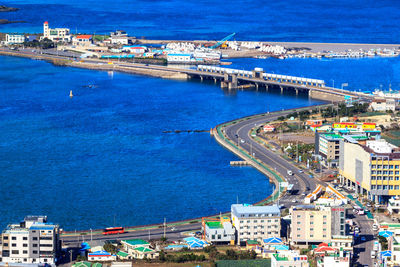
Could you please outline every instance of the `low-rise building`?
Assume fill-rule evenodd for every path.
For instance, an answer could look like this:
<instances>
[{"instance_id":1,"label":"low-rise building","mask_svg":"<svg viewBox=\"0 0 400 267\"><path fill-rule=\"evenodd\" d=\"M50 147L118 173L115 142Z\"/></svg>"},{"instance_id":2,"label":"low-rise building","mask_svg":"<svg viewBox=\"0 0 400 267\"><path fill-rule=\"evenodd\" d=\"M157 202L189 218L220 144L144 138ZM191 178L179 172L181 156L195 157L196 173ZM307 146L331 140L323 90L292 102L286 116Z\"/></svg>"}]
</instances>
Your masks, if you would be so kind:
<instances>
[{"instance_id":1,"label":"low-rise building","mask_svg":"<svg viewBox=\"0 0 400 267\"><path fill-rule=\"evenodd\" d=\"M389 212L391 214L398 213L396 214L400 213L400 197L398 196L394 196L396 197L393 197L388 200L388 204L387 209Z\"/></svg>"},{"instance_id":2,"label":"low-rise building","mask_svg":"<svg viewBox=\"0 0 400 267\"><path fill-rule=\"evenodd\" d=\"M192 54L184 53L171 53L167 55L167 61L170 63L189 63L195 61L195 60Z\"/></svg>"},{"instance_id":3,"label":"low-rise building","mask_svg":"<svg viewBox=\"0 0 400 267\"><path fill-rule=\"evenodd\" d=\"M234 244L235 238L235 230L232 225L228 217L227 216L227 220L223 220L223 218L220 219L222 220L216 221L203 221L202 227L204 233L204 237L207 242L210 242L216 244Z\"/></svg>"},{"instance_id":4,"label":"low-rise building","mask_svg":"<svg viewBox=\"0 0 400 267\"><path fill-rule=\"evenodd\" d=\"M123 45L127 45L131 42L130 41L129 37L125 36L110 36L112 37L108 40L110 40L111 44Z\"/></svg>"},{"instance_id":5,"label":"low-rise building","mask_svg":"<svg viewBox=\"0 0 400 267\"><path fill-rule=\"evenodd\" d=\"M116 260L116 255L114 255L106 251L102 250L100 251L96 251L88 253L87 257L89 261L112 261Z\"/></svg>"},{"instance_id":6,"label":"low-rise building","mask_svg":"<svg viewBox=\"0 0 400 267\"><path fill-rule=\"evenodd\" d=\"M77 35L72 38L72 44L76 46L90 46L92 43L93 42L92 35L90 35L84 34L86 35Z\"/></svg>"},{"instance_id":7,"label":"low-rise building","mask_svg":"<svg viewBox=\"0 0 400 267\"><path fill-rule=\"evenodd\" d=\"M123 246L125 251L134 258L138 259L142 259L146 258L153 259L159 256L159 253L150 247L150 243L144 240L140 239L131 239L127 240L122 240L121 243Z\"/></svg>"},{"instance_id":8,"label":"low-rise building","mask_svg":"<svg viewBox=\"0 0 400 267\"><path fill-rule=\"evenodd\" d=\"M51 223L47 223L47 216L26 216L23 222L16 224L11 224L1 233L2 249L1 254L3 263L13 263L55 264L60 250L59 233L59 226Z\"/></svg>"},{"instance_id":9,"label":"low-rise building","mask_svg":"<svg viewBox=\"0 0 400 267\"><path fill-rule=\"evenodd\" d=\"M235 227L237 235L237 244L244 244L248 240L255 240L262 242L263 239L271 237L280 237L281 222L280 219L280 210L277 205L271 206L255 206L243 204L233 204L231 207L231 213L232 225Z\"/></svg>"},{"instance_id":10,"label":"low-rise building","mask_svg":"<svg viewBox=\"0 0 400 267\"><path fill-rule=\"evenodd\" d=\"M317 267L349 267L350 265L350 257L341 257L337 255L333 256L330 255L328 256L329 255L322 257L321 258L317 260Z\"/></svg>"},{"instance_id":11,"label":"low-rise building","mask_svg":"<svg viewBox=\"0 0 400 267\"><path fill-rule=\"evenodd\" d=\"M301 255L296 251L288 250L290 251L285 251L278 253L272 254L271 261L271 267L309 267L308 258L306 255Z\"/></svg>"},{"instance_id":12,"label":"low-rise building","mask_svg":"<svg viewBox=\"0 0 400 267\"><path fill-rule=\"evenodd\" d=\"M22 34L6 34L6 45L19 44L20 44L24 43L26 39L24 35Z\"/></svg>"},{"instance_id":13,"label":"low-rise building","mask_svg":"<svg viewBox=\"0 0 400 267\"><path fill-rule=\"evenodd\" d=\"M395 111L396 109L396 102L394 99L376 98L378 99L374 99L370 104L369 108L374 111L378 111L385 112L389 110L391 111Z\"/></svg>"}]
</instances>

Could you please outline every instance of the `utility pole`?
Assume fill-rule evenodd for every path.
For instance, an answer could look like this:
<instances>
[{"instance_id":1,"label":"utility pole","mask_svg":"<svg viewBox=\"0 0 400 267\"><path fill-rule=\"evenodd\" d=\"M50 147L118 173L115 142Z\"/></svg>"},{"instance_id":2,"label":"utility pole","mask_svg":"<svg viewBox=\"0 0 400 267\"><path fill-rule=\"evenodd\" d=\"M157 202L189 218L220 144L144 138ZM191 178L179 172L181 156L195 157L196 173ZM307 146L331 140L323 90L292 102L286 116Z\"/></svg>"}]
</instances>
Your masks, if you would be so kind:
<instances>
[{"instance_id":1,"label":"utility pole","mask_svg":"<svg viewBox=\"0 0 400 267\"><path fill-rule=\"evenodd\" d=\"M298 148L298 141L296 141L296 160L297 164L299 161Z\"/></svg>"},{"instance_id":2,"label":"utility pole","mask_svg":"<svg viewBox=\"0 0 400 267\"><path fill-rule=\"evenodd\" d=\"M164 216L164 240L166 237L166 219Z\"/></svg>"},{"instance_id":3,"label":"utility pole","mask_svg":"<svg viewBox=\"0 0 400 267\"><path fill-rule=\"evenodd\" d=\"M148 231L148 239L150 242L150 228Z\"/></svg>"},{"instance_id":4,"label":"utility pole","mask_svg":"<svg viewBox=\"0 0 400 267\"><path fill-rule=\"evenodd\" d=\"M90 231L91 243L92 241L92 229L90 227Z\"/></svg>"}]
</instances>

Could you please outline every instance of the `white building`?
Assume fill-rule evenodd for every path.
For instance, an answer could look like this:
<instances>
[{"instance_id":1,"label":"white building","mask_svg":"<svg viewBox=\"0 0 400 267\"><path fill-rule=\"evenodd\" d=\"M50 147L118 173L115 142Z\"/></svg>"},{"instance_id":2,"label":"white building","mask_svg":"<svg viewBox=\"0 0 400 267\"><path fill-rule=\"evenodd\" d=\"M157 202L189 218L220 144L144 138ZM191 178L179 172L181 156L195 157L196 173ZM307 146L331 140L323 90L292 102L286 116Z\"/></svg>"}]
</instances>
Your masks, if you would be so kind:
<instances>
[{"instance_id":1,"label":"white building","mask_svg":"<svg viewBox=\"0 0 400 267\"><path fill-rule=\"evenodd\" d=\"M385 112L389 110L394 111L395 111L396 107L396 101L393 99L387 99L384 98L380 99L375 99L371 102L369 107L374 111L378 111Z\"/></svg>"},{"instance_id":2,"label":"white building","mask_svg":"<svg viewBox=\"0 0 400 267\"><path fill-rule=\"evenodd\" d=\"M77 35L72 38L72 44L76 46L90 46L92 44L93 40L92 35Z\"/></svg>"},{"instance_id":3,"label":"white building","mask_svg":"<svg viewBox=\"0 0 400 267\"><path fill-rule=\"evenodd\" d=\"M43 35L42 39L46 38L54 42L71 42L72 37L70 33L70 29L66 28L57 28L53 29L49 28L49 25L47 21L45 21L43 25Z\"/></svg>"},{"instance_id":4,"label":"white building","mask_svg":"<svg viewBox=\"0 0 400 267\"><path fill-rule=\"evenodd\" d=\"M88 253L88 260L91 261L112 261L116 260L116 255L112 255L112 254L106 251L100 250L102 251L97 251Z\"/></svg>"},{"instance_id":5,"label":"white building","mask_svg":"<svg viewBox=\"0 0 400 267\"><path fill-rule=\"evenodd\" d=\"M210 221L204 222L203 227L203 228L205 239L208 242L222 244L220 243L230 244L232 241L232 245L234 244L235 238L235 230L232 225L231 222L224 220L220 220L222 221ZM227 217L228 219L229 221L229 217Z\"/></svg>"},{"instance_id":6,"label":"white building","mask_svg":"<svg viewBox=\"0 0 400 267\"><path fill-rule=\"evenodd\" d=\"M271 261L271 267L309 267L308 258L306 255L301 255L296 251L290 250L288 251L283 251L278 253L272 254Z\"/></svg>"},{"instance_id":7,"label":"white building","mask_svg":"<svg viewBox=\"0 0 400 267\"><path fill-rule=\"evenodd\" d=\"M376 153L392 153L394 149L398 148L397 147L389 143L385 140L384 139L380 139L378 140L369 140L366 142L366 146L371 149Z\"/></svg>"},{"instance_id":8,"label":"white building","mask_svg":"<svg viewBox=\"0 0 400 267\"><path fill-rule=\"evenodd\" d=\"M56 258L60 249L59 240L59 226L53 224L47 223L47 216L26 216L24 221L18 224L12 224L8 225L1 235L2 243L2 249L1 253L2 257L2 262L7 263L38 263L56 264Z\"/></svg>"},{"instance_id":9,"label":"white building","mask_svg":"<svg viewBox=\"0 0 400 267\"><path fill-rule=\"evenodd\" d=\"M183 63L195 61L195 60L192 55L193 54L185 53L171 53L167 55L167 62L172 63Z\"/></svg>"},{"instance_id":10,"label":"white building","mask_svg":"<svg viewBox=\"0 0 400 267\"><path fill-rule=\"evenodd\" d=\"M349 257L331 256L325 255L323 258L322 256L320 260L317 260L317 267L349 267L350 265L350 259Z\"/></svg>"},{"instance_id":11,"label":"white building","mask_svg":"<svg viewBox=\"0 0 400 267\"><path fill-rule=\"evenodd\" d=\"M25 42L25 36L22 34L6 34L6 45L17 44L21 44Z\"/></svg>"},{"instance_id":12,"label":"white building","mask_svg":"<svg viewBox=\"0 0 400 267\"><path fill-rule=\"evenodd\" d=\"M129 38L126 36L111 36L110 40L111 42L111 44L126 45L130 44L129 43Z\"/></svg>"},{"instance_id":13,"label":"white building","mask_svg":"<svg viewBox=\"0 0 400 267\"><path fill-rule=\"evenodd\" d=\"M396 197L393 197L388 200L388 204L387 208L390 214L396 213L400 213L400 197L398 196L394 196Z\"/></svg>"},{"instance_id":14,"label":"white building","mask_svg":"<svg viewBox=\"0 0 400 267\"><path fill-rule=\"evenodd\" d=\"M237 244L243 243L249 240L256 240L260 242L265 238L274 237L279 237L281 228L280 213L278 206L255 206L243 204L233 204L231 207L231 215L232 223L235 228L237 232Z\"/></svg>"}]
</instances>

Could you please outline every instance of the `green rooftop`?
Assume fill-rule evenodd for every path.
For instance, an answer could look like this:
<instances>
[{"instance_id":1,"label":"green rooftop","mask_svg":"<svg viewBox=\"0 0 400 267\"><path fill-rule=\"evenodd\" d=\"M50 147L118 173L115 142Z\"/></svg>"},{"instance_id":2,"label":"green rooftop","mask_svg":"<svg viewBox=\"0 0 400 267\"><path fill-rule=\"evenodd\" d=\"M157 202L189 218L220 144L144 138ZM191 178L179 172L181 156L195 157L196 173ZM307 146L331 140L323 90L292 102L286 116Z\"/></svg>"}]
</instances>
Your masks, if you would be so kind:
<instances>
[{"instance_id":1,"label":"green rooftop","mask_svg":"<svg viewBox=\"0 0 400 267\"><path fill-rule=\"evenodd\" d=\"M121 251L120 251L116 253L118 254L117 255L121 257L125 257L129 256L129 254L125 252Z\"/></svg>"},{"instance_id":2,"label":"green rooftop","mask_svg":"<svg viewBox=\"0 0 400 267\"><path fill-rule=\"evenodd\" d=\"M73 267L90 267L91 265L91 263L89 262L75 262L77 263L73 264Z\"/></svg>"},{"instance_id":3,"label":"green rooftop","mask_svg":"<svg viewBox=\"0 0 400 267\"><path fill-rule=\"evenodd\" d=\"M142 252L151 252L155 250L151 249L150 249L146 247L138 247L134 249L134 250Z\"/></svg>"},{"instance_id":4,"label":"green rooftop","mask_svg":"<svg viewBox=\"0 0 400 267\"><path fill-rule=\"evenodd\" d=\"M343 139L343 137L341 135L333 133L327 133L322 135L324 136L324 137L328 139Z\"/></svg>"},{"instance_id":5,"label":"green rooftop","mask_svg":"<svg viewBox=\"0 0 400 267\"><path fill-rule=\"evenodd\" d=\"M126 242L128 244L134 246L146 245L150 244L146 241L141 239L131 239L127 240L123 240L122 242Z\"/></svg>"},{"instance_id":6,"label":"green rooftop","mask_svg":"<svg viewBox=\"0 0 400 267\"><path fill-rule=\"evenodd\" d=\"M102 267L102 264L100 263L95 263L91 266L94 267Z\"/></svg>"},{"instance_id":7,"label":"green rooftop","mask_svg":"<svg viewBox=\"0 0 400 267\"><path fill-rule=\"evenodd\" d=\"M258 245L259 243L255 240L248 240L245 242L249 245Z\"/></svg>"},{"instance_id":8,"label":"green rooftop","mask_svg":"<svg viewBox=\"0 0 400 267\"><path fill-rule=\"evenodd\" d=\"M218 221L208 221L210 222L206 222L206 224L209 228L214 229L222 228L222 226L220 222Z\"/></svg>"},{"instance_id":9,"label":"green rooftop","mask_svg":"<svg viewBox=\"0 0 400 267\"><path fill-rule=\"evenodd\" d=\"M281 256L278 254L273 254L274 258L278 261L287 261L290 260L286 257Z\"/></svg>"}]
</instances>

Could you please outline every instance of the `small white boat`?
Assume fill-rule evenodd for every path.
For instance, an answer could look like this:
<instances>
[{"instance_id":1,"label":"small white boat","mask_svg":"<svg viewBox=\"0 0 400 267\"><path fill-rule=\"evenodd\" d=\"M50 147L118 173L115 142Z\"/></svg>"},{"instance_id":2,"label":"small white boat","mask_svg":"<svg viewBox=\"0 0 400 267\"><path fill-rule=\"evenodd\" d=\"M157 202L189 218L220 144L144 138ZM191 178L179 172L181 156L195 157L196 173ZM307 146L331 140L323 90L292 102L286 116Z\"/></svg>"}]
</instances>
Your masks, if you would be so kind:
<instances>
[{"instance_id":1,"label":"small white boat","mask_svg":"<svg viewBox=\"0 0 400 267\"><path fill-rule=\"evenodd\" d=\"M69 95L71 99L73 96L72 90L70 90L70 94Z\"/></svg>"}]
</instances>

